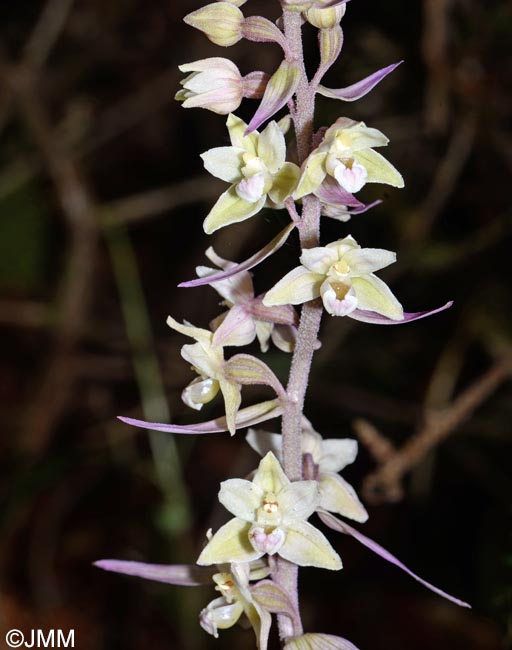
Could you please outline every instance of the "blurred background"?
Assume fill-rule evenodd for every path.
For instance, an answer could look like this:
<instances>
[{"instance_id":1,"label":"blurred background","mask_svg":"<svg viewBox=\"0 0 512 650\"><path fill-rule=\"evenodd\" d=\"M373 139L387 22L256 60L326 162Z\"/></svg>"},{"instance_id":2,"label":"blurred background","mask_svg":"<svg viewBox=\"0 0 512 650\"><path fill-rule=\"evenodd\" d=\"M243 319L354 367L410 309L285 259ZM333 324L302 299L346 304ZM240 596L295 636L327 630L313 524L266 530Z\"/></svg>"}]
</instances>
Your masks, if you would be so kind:
<instances>
[{"instance_id":1,"label":"blurred background","mask_svg":"<svg viewBox=\"0 0 512 650\"><path fill-rule=\"evenodd\" d=\"M212 588L178 588L100 572L90 564L103 557L164 563L194 562L208 527L221 525L228 515L214 504L219 481L251 471L258 460L243 438L218 434L197 439L138 431L115 420L118 414L183 424L220 415L218 400L194 414L180 400L180 391L193 375L178 353L185 339L165 326L167 314L204 327L219 311L217 294L209 288L177 289L177 282L192 278L208 244L229 259L242 261L273 237L288 220L284 214L267 212L206 239L200 223L225 185L205 174L198 153L226 143L225 118L199 110L182 110L173 99L180 77L176 65L210 56L229 56L244 74L256 68L272 72L281 61L278 47L244 43L223 51L182 23L182 17L204 3L188 0L20 0L0 3L0 350L1 437L0 442L0 639L10 628L75 629L75 646L85 650L252 648L251 633L234 627L215 641L199 628L196 614L215 596ZM353 0L343 21L346 41L340 62L326 76L325 85L339 88L401 58L406 62L365 99L350 105L319 98L317 126L328 125L343 114L380 129L392 139L386 155L405 175L405 190L370 185L360 196L365 200L383 199L383 205L347 224L323 223L324 243L351 233L363 245L397 250L400 262L383 274L408 311L434 308L453 298L454 308L428 320L390 329L326 317L311 380L306 414L325 437L360 437L359 460L343 474L361 493L371 515L363 529L424 577L475 606L463 611L426 590L349 539L328 533L346 565L341 573L301 571L305 629L343 635L365 650L494 650L512 647L512 549L509 524L512 489L510 350L512 335L512 295L510 290L512 134L510 130L512 7L509 2L466 0L387 1ZM295 263L298 242L292 235L286 247L256 270L255 284L261 293ZM278 2L248 0L243 11L277 18ZM290 358L273 348L265 359L284 381ZM306 29L309 68L313 71L317 57L314 32ZM239 114L249 117L256 104L247 100ZM247 391L248 403L265 395Z\"/></svg>"}]
</instances>

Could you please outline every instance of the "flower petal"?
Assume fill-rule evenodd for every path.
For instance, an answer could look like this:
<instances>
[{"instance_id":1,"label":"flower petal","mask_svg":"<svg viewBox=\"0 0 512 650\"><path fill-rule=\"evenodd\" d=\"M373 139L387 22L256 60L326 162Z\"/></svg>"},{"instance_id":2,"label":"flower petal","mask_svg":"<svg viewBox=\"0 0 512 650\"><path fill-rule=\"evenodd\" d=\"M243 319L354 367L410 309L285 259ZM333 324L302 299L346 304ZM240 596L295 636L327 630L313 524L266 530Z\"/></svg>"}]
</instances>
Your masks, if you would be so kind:
<instances>
[{"instance_id":1,"label":"flower petal","mask_svg":"<svg viewBox=\"0 0 512 650\"><path fill-rule=\"evenodd\" d=\"M380 183L387 184L394 187L400 188L404 187L404 181L402 176L394 166L385 158L380 154L372 149L364 149L353 153L354 159L364 167L368 174L366 180L367 183Z\"/></svg>"},{"instance_id":2,"label":"flower petal","mask_svg":"<svg viewBox=\"0 0 512 650\"><path fill-rule=\"evenodd\" d=\"M358 277L352 278L352 284L358 300L358 308L365 310L376 312L394 320L398 321L403 319L403 308L389 288L381 279L376 276L370 274L363 277Z\"/></svg>"},{"instance_id":3,"label":"flower petal","mask_svg":"<svg viewBox=\"0 0 512 650\"><path fill-rule=\"evenodd\" d=\"M269 81L260 104L247 129L245 134L250 134L264 122L269 119L287 103L294 93L300 80L300 76L301 72L299 63L295 61L288 61L284 60Z\"/></svg>"},{"instance_id":4,"label":"flower petal","mask_svg":"<svg viewBox=\"0 0 512 650\"><path fill-rule=\"evenodd\" d=\"M299 566L313 566L333 570L338 570L342 568L342 563L340 557L334 550L324 535L316 528L310 524L304 521L295 521L288 524L286 528L287 533L285 541L279 551L279 555L285 559Z\"/></svg>"},{"instance_id":5,"label":"flower petal","mask_svg":"<svg viewBox=\"0 0 512 650\"><path fill-rule=\"evenodd\" d=\"M236 517L252 523L255 518L255 512L261 505L263 493L255 484L250 481L239 479L230 479L221 483L221 488L218 497L221 504Z\"/></svg>"},{"instance_id":6,"label":"flower petal","mask_svg":"<svg viewBox=\"0 0 512 650\"><path fill-rule=\"evenodd\" d=\"M317 481L311 480L302 480L293 482L285 486L278 494L279 505L283 512L283 523L286 525L294 520L306 520L312 515L319 503L319 487Z\"/></svg>"},{"instance_id":7,"label":"flower petal","mask_svg":"<svg viewBox=\"0 0 512 650\"><path fill-rule=\"evenodd\" d=\"M297 185L300 174L300 170L298 166L290 162L286 162L282 166L279 172L273 177L273 184L268 194L270 199L278 206L282 206L286 200L288 198L292 195Z\"/></svg>"},{"instance_id":8,"label":"flower petal","mask_svg":"<svg viewBox=\"0 0 512 650\"><path fill-rule=\"evenodd\" d=\"M319 515L323 522L332 529L351 536L378 555L387 561L401 569L424 586L432 591L462 607L471 607L469 604L450 595L424 580L415 574L394 556L376 542L367 537L341 520L328 513L321 512Z\"/></svg>"},{"instance_id":9,"label":"flower petal","mask_svg":"<svg viewBox=\"0 0 512 650\"><path fill-rule=\"evenodd\" d=\"M303 249L300 258L300 263L310 271L314 273L325 275L329 271L330 267L338 261L338 255L334 249L325 247L313 247L315 248Z\"/></svg>"},{"instance_id":10,"label":"flower petal","mask_svg":"<svg viewBox=\"0 0 512 650\"><path fill-rule=\"evenodd\" d=\"M228 268L221 272L216 272L208 276L190 281L180 283L178 287L191 287L200 286L217 282L227 279L237 274L251 269L281 248L288 238L291 232L295 227L295 223L291 223L263 248L245 261L239 264L233 264ZM212 249L208 249L207 253Z\"/></svg>"},{"instance_id":11,"label":"flower petal","mask_svg":"<svg viewBox=\"0 0 512 650\"><path fill-rule=\"evenodd\" d=\"M195 339L200 342L206 344L210 344L212 337L212 333L208 330L198 328L186 323L180 323L170 316L167 317L166 324L171 328L180 333Z\"/></svg>"},{"instance_id":12,"label":"flower petal","mask_svg":"<svg viewBox=\"0 0 512 650\"><path fill-rule=\"evenodd\" d=\"M268 169L272 174L276 174L283 165L286 158L286 145L284 135L275 121L271 121L261 133L258 139L257 151L259 156L263 161Z\"/></svg>"},{"instance_id":13,"label":"flower petal","mask_svg":"<svg viewBox=\"0 0 512 650\"><path fill-rule=\"evenodd\" d=\"M353 463L358 453L358 444L356 440L352 439L325 439L321 441L320 456L318 460L319 468L321 472L332 472L336 473L341 471L348 465Z\"/></svg>"},{"instance_id":14,"label":"flower petal","mask_svg":"<svg viewBox=\"0 0 512 650\"><path fill-rule=\"evenodd\" d=\"M276 494L280 492L284 487L290 483L279 462L276 457L272 452L268 452L260 462L252 482L259 487L265 493L270 492Z\"/></svg>"},{"instance_id":15,"label":"flower petal","mask_svg":"<svg viewBox=\"0 0 512 650\"><path fill-rule=\"evenodd\" d=\"M154 423L127 417L118 416L118 419L127 424L140 428L172 433L187 434L193 434L197 435L222 432L228 431L228 426L226 417L220 417L216 419L188 426L171 424ZM238 411L235 418L235 422L237 429L246 428L277 417L281 416L283 409L279 400L275 399L256 404Z\"/></svg>"},{"instance_id":16,"label":"flower petal","mask_svg":"<svg viewBox=\"0 0 512 650\"><path fill-rule=\"evenodd\" d=\"M396 253L384 249L362 248L347 252L344 259L351 269L352 276L359 275L364 275L375 272L388 266L396 261Z\"/></svg>"},{"instance_id":17,"label":"flower petal","mask_svg":"<svg viewBox=\"0 0 512 650\"><path fill-rule=\"evenodd\" d=\"M227 427L231 435L236 434L236 415L239 409L241 402L241 387L237 384L231 381L225 379L219 378L219 385L224 399Z\"/></svg>"},{"instance_id":18,"label":"flower petal","mask_svg":"<svg viewBox=\"0 0 512 650\"><path fill-rule=\"evenodd\" d=\"M257 430L250 428L246 436L246 440L250 447L262 457L266 455L270 450L277 458L281 458L282 448L282 438L281 434L267 432L262 430Z\"/></svg>"},{"instance_id":19,"label":"flower petal","mask_svg":"<svg viewBox=\"0 0 512 650\"><path fill-rule=\"evenodd\" d=\"M316 191L322 183L326 176L325 163L327 154L323 152L312 152L303 165L300 179L293 195L294 199L298 200L303 197Z\"/></svg>"},{"instance_id":20,"label":"flower petal","mask_svg":"<svg viewBox=\"0 0 512 650\"><path fill-rule=\"evenodd\" d=\"M399 61L375 72L361 80L347 87L338 89L332 89L319 85L317 92L323 96L349 102L359 99L368 93L388 75L396 69L403 61Z\"/></svg>"},{"instance_id":21,"label":"flower petal","mask_svg":"<svg viewBox=\"0 0 512 650\"><path fill-rule=\"evenodd\" d=\"M242 199L237 193L233 185L221 195L207 216L203 224L204 231L208 234L211 234L217 230L228 225L243 221L258 213L263 207L267 197L263 196L255 202L250 202Z\"/></svg>"},{"instance_id":22,"label":"flower petal","mask_svg":"<svg viewBox=\"0 0 512 650\"><path fill-rule=\"evenodd\" d=\"M353 487L337 474L324 473L320 475L320 506L327 511L336 513L362 523L366 522L368 518L368 513L359 499Z\"/></svg>"},{"instance_id":23,"label":"flower petal","mask_svg":"<svg viewBox=\"0 0 512 650\"><path fill-rule=\"evenodd\" d=\"M202 568L195 565L163 565L111 559L104 559L93 563L95 566L104 570L142 578L165 583L183 586L197 586L211 583L212 577L215 572L214 570Z\"/></svg>"},{"instance_id":24,"label":"flower petal","mask_svg":"<svg viewBox=\"0 0 512 650\"><path fill-rule=\"evenodd\" d=\"M201 155L205 169L214 176L224 181L232 184L238 182L242 177L241 168L243 165L243 156L245 152L243 148L229 147L219 147L208 150Z\"/></svg>"},{"instance_id":25,"label":"flower petal","mask_svg":"<svg viewBox=\"0 0 512 650\"><path fill-rule=\"evenodd\" d=\"M251 544L249 540L249 531L251 524L239 518L233 518L220 528L213 536L201 553L197 561L197 565L203 565L220 564L234 562L249 562L262 557L263 553L256 551Z\"/></svg>"},{"instance_id":26,"label":"flower petal","mask_svg":"<svg viewBox=\"0 0 512 650\"><path fill-rule=\"evenodd\" d=\"M241 305L235 305L229 311L219 327L216 330L213 336L213 345L221 347L236 346L244 346L250 344L254 339L256 335L256 328L254 320L251 314Z\"/></svg>"},{"instance_id":27,"label":"flower petal","mask_svg":"<svg viewBox=\"0 0 512 650\"><path fill-rule=\"evenodd\" d=\"M393 320L374 312L357 309L349 315L351 318L358 321L382 325L396 325L411 322L422 319L448 309L453 305L453 301L450 301L441 307L430 311L416 312L410 313L404 312L402 320Z\"/></svg>"},{"instance_id":28,"label":"flower petal","mask_svg":"<svg viewBox=\"0 0 512 650\"><path fill-rule=\"evenodd\" d=\"M258 134L256 133L245 135L247 128L247 124L240 118L233 114L229 114L226 124L232 146L237 148L241 148L255 156L257 155L257 144Z\"/></svg>"},{"instance_id":29,"label":"flower petal","mask_svg":"<svg viewBox=\"0 0 512 650\"><path fill-rule=\"evenodd\" d=\"M298 266L286 275L271 289L266 293L263 299L263 305L270 306L289 304L300 304L310 301L319 297L321 285L324 279L324 275L311 272L303 266Z\"/></svg>"}]
</instances>

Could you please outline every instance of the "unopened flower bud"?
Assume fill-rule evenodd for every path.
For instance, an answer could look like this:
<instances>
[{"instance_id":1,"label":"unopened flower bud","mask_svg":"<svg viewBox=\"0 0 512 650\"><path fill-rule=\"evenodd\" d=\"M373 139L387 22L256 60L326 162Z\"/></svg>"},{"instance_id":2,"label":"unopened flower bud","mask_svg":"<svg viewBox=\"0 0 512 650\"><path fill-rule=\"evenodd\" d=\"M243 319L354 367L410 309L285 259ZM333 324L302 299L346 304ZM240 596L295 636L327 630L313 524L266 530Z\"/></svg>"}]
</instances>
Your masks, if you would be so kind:
<instances>
[{"instance_id":1,"label":"unopened flower bud","mask_svg":"<svg viewBox=\"0 0 512 650\"><path fill-rule=\"evenodd\" d=\"M298 12L302 12L306 11L314 5L314 0L281 0L281 4L284 9L290 11Z\"/></svg>"},{"instance_id":2,"label":"unopened flower bud","mask_svg":"<svg viewBox=\"0 0 512 650\"><path fill-rule=\"evenodd\" d=\"M344 15L346 10L346 4L342 4L335 7L327 8L312 8L305 12L305 16L308 22L319 29L327 29L332 28L339 24Z\"/></svg>"},{"instance_id":3,"label":"unopened flower bud","mask_svg":"<svg viewBox=\"0 0 512 650\"><path fill-rule=\"evenodd\" d=\"M238 7L229 2L223 1L207 5L187 15L184 19L185 23L203 32L214 43L220 46L226 47L236 44L242 37L242 25L244 20L244 16Z\"/></svg>"},{"instance_id":4,"label":"unopened flower bud","mask_svg":"<svg viewBox=\"0 0 512 650\"><path fill-rule=\"evenodd\" d=\"M183 102L184 109L197 107L207 109L216 113L226 115L236 110L240 105L244 92L244 84L238 67L228 59L216 57L201 60L179 66L180 72L191 72L181 83L183 89L176 94L175 99Z\"/></svg>"}]
</instances>

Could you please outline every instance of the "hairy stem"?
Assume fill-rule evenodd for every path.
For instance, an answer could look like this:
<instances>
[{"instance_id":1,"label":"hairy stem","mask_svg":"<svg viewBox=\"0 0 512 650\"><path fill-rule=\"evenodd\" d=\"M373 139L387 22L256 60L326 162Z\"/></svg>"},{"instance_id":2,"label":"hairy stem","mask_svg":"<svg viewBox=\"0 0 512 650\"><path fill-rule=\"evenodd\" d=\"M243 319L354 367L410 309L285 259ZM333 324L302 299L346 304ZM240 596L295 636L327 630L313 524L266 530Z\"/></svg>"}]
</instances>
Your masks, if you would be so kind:
<instances>
[{"instance_id":1,"label":"hairy stem","mask_svg":"<svg viewBox=\"0 0 512 650\"><path fill-rule=\"evenodd\" d=\"M288 400L282 420L283 469L291 481L302 479L301 429L304 400L316 341L322 314L321 302L317 300L303 305L297 340L293 356L287 389ZM285 35L290 47L290 55L293 59L302 63L302 75L296 94L296 103L293 117L300 165L307 158L312 148L315 94L309 83L304 66L300 13L284 11ZM301 248L310 248L319 245L320 204L317 198L313 196L304 197L302 216L299 226ZM298 567L279 557L275 579L289 594L298 610ZM278 619L281 639L302 633L302 625L293 625L287 617L281 615Z\"/></svg>"}]
</instances>

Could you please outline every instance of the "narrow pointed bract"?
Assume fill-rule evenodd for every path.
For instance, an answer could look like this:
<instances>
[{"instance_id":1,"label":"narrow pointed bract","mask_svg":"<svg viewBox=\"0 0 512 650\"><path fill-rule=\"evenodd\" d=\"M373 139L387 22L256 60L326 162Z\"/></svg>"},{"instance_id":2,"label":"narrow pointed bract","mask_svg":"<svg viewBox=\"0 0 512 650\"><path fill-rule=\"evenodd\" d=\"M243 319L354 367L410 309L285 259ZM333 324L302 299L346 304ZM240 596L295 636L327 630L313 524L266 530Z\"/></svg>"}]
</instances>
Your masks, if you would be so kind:
<instances>
[{"instance_id":1,"label":"narrow pointed bract","mask_svg":"<svg viewBox=\"0 0 512 650\"><path fill-rule=\"evenodd\" d=\"M398 567L430 590L450 601L462 607L471 608L470 604L455 597L450 595L421 578L413 572L388 551L376 542L367 537L341 520L326 512L321 512L320 517L324 523L332 529L354 537L359 542L390 563Z\"/></svg>"}]
</instances>

